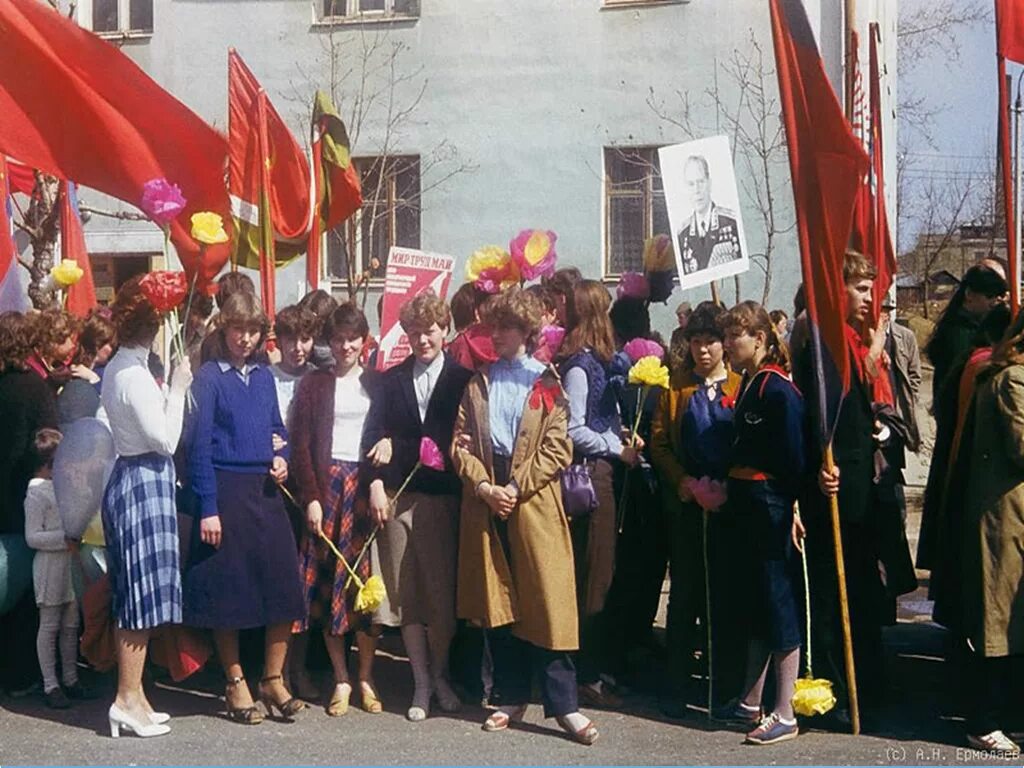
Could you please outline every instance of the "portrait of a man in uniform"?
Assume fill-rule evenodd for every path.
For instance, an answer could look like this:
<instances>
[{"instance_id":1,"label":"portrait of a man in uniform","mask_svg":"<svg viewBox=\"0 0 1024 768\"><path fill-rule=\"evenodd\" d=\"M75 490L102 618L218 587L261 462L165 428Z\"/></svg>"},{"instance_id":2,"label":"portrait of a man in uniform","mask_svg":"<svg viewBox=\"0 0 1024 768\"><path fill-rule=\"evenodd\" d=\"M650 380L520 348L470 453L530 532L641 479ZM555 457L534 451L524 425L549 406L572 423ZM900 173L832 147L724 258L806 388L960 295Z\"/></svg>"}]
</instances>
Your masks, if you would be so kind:
<instances>
[{"instance_id":1,"label":"portrait of a man in uniform","mask_svg":"<svg viewBox=\"0 0 1024 768\"><path fill-rule=\"evenodd\" d=\"M692 205L692 211L681 230L677 232L678 254L684 273L688 275L743 258L736 211L717 204L712 197L712 183L708 160L702 155L694 154L687 157L683 167L683 179L687 195Z\"/></svg>"}]
</instances>

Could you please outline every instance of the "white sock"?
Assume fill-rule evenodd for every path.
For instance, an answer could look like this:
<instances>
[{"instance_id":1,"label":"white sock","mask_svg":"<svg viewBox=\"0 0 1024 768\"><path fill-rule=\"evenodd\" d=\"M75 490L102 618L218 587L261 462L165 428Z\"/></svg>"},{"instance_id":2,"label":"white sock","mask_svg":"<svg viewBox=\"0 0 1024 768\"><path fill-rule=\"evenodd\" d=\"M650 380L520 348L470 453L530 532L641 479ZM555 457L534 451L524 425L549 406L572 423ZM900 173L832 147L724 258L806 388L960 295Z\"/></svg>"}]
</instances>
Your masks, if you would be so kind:
<instances>
[{"instance_id":1,"label":"white sock","mask_svg":"<svg viewBox=\"0 0 1024 768\"><path fill-rule=\"evenodd\" d=\"M590 720L579 712L578 711L566 715L562 717L563 722L570 727L573 731L578 732L587 726Z\"/></svg>"}]
</instances>

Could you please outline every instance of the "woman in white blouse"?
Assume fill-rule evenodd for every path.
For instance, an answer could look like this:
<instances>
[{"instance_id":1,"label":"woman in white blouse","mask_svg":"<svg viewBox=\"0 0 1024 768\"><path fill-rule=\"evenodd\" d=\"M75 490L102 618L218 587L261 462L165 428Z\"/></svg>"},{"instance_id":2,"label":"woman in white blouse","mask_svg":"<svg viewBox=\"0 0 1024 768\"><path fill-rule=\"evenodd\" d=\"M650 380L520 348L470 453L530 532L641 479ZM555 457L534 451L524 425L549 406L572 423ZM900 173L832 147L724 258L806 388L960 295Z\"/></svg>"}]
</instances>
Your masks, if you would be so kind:
<instances>
[{"instance_id":1,"label":"woman in white blouse","mask_svg":"<svg viewBox=\"0 0 1024 768\"><path fill-rule=\"evenodd\" d=\"M333 668L335 685L326 707L327 715L340 716L347 712L352 689L347 668L345 634L356 631L359 656L360 702L366 712L381 713L382 706L371 676L379 627L371 626L369 616L354 611L355 587L345 566L334 556L322 537L331 540L364 582L370 575L370 555L363 552L370 525L365 511L366 479L360 472L360 448L374 377L358 363L369 331L365 315L351 302L338 306L326 320L322 335L329 343L335 363L333 370L318 370L302 378L293 402L291 438L291 471L299 492L299 503L306 513L307 527L300 546L299 568L303 583L307 609L306 616L293 624L293 633L303 633L313 627L321 629Z\"/></svg>"},{"instance_id":2,"label":"woman in white blouse","mask_svg":"<svg viewBox=\"0 0 1024 768\"><path fill-rule=\"evenodd\" d=\"M112 307L119 349L106 368L100 397L109 421L118 458L105 490L102 511L114 613L117 625L118 683L116 698L109 711L110 734L116 738L123 729L144 737L166 734L169 730L167 713L154 712L143 690L142 677L150 631L159 625L181 622L181 585L173 455L181 434L185 396L193 376L186 360L174 372L168 394L164 394L148 369L148 356L162 319L138 286L140 278L132 278L119 291Z\"/></svg>"}]
</instances>

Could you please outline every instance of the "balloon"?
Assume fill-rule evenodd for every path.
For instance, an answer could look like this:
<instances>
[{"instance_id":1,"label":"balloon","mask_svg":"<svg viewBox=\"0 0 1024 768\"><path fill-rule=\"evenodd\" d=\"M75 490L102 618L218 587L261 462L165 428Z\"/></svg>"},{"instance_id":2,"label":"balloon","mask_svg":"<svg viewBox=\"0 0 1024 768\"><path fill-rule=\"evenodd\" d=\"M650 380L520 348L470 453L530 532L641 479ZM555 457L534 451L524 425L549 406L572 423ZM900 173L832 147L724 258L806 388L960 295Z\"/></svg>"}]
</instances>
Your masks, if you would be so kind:
<instances>
[{"instance_id":1,"label":"balloon","mask_svg":"<svg viewBox=\"0 0 1024 768\"><path fill-rule=\"evenodd\" d=\"M102 498L115 458L115 453L112 436L108 427L97 418L81 418L67 425L54 459L53 476L54 490L66 537L80 539L90 521L100 509Z\"/></svg>"},{"instance_id":2,"label":"balloon","mask_svg":"<svg viewBox=\"0 0 1024 768\"><path fill-rule=\"evenodd\" d=\"M32 565L34 552L27 544L23 536L16 534L1 534L0 539L0 616L14 607L26 590L32 588Z\"/></svg>"}]
</instances>

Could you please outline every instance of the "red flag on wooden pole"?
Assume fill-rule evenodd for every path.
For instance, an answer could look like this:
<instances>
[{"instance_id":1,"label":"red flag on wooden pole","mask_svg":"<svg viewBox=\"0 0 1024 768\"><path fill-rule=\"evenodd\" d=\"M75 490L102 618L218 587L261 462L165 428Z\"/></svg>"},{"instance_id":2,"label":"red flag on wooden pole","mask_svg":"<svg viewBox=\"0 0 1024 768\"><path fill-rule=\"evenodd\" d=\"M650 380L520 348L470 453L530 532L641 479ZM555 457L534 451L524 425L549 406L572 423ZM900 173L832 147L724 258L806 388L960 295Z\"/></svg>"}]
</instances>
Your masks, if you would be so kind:
<instances>
[{"instance_id":1,"label":"red flag on wooden pole","mask_svg":"<svg viewBox=\"0 0 1024 768\"><path fill-rule=\"evenodd\" d=\"M1008 279L1012 312L1016 313L1020 305L1019 266L1017 252L1017 240L1019 236L1019 223L1015 219L1014 210L1013 155L1011 151L1011 143L1009 119L1010 97L1006 74L1006 59L1024 63L1024 0L995 0L995 14L997 45L998 97L999 106L998 121L998 142L997 151L1001 168L1001 177L1003 188L1004 213L1007 227Z\"/></svg>"}]
</instances>

